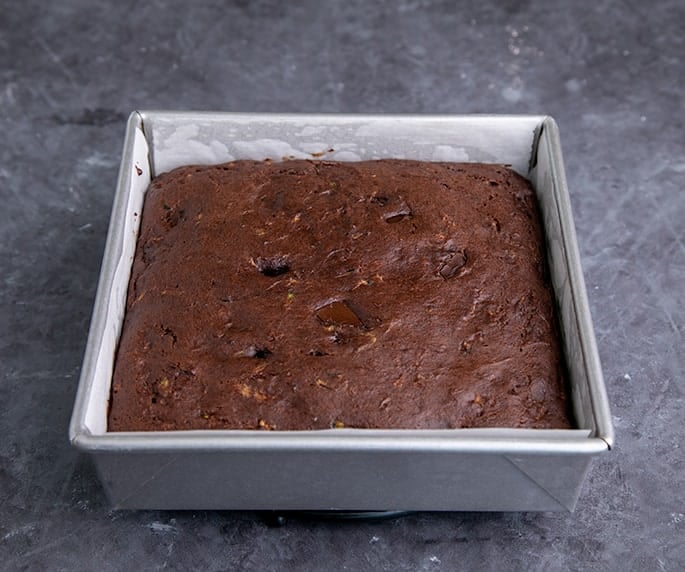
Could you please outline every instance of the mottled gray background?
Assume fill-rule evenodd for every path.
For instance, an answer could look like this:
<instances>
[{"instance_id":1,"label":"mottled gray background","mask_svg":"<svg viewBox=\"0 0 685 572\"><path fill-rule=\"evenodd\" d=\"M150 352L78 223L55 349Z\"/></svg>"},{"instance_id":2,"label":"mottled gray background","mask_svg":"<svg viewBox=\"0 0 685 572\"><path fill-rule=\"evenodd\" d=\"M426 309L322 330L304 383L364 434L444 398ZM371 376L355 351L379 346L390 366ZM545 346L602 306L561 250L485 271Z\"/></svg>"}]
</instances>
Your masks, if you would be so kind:
<instances>
[{"instance_id":1,"label":"mottled gray background","mask_svg":"<svg viewBox=\"0 0 685 572\"><path fill-rule=\"evenodd\" d=\"M0 568L12 570L273 569L320 570L685 570L685 491L683 346L685 259L685 138L683 129L685 77L685 5L682 1L578 2L479 1L462 3L413 0L394 2L202 2L49 2L1 0L0 5L0 505ZM135 108L279 111L524 112L553 114L560 125L585 274L617 432L617 448L594 463L575 514L420 514L381 523L343 523L296 520L281 528L268 528L259 515L209 512L114 512L109 509L89 462L69 447L67 432L107 228L126 116Z\"/></svg>"}]
</instances>

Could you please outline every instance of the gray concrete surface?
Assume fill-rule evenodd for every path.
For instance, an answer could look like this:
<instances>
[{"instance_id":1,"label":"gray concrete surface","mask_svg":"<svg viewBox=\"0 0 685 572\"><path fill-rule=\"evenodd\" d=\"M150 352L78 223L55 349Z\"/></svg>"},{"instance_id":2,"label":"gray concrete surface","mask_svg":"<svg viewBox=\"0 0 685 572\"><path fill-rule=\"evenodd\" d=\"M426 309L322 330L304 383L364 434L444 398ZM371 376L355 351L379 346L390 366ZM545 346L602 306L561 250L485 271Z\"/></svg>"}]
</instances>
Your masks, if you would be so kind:
<instances>
[{"instance_id":1,"label":"gray concrete surface","mask_svg":"<svg viewBox=\"0 0 685 572\"><path fill-rule=\"evenodd\" d=\"M679 1L495 2L460 3L419 0L372 2L88 2L83 0L0 2L0 540L0 568L10 570L556 570L685 570L685 393L683 348L685 260L685 97L685 4ZM260 515L204 512L114 512L109 509L90 463L68 445L67 432L103 248L127 113L136 108L279 111L488 112L550 112L560 124L585 274L617 432L617 448L594 463L575 514L418 514L391 521L368 523L293 520L281 528L269 528Z\"/></svg>"}]
</instances>

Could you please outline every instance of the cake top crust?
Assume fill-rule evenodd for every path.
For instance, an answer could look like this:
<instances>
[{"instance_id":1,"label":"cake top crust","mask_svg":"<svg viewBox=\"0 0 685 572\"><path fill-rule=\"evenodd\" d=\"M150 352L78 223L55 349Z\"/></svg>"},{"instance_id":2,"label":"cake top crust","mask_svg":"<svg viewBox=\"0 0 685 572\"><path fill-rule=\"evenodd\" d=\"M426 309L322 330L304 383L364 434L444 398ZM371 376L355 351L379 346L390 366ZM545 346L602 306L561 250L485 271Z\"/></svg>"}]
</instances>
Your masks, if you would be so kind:
<instances>
[{"instance_id":1,"label":"cake top crust","mask_svg":"<svg viewBox=\"0 0 685 572\"><path fill-rule=\"evenodd\" d=\"M434 163L405 160L383 160L352 163L296 160L281 162L238 161L212 167L185 166L155 178L147 192L128 295L127 309L114 370L109 418L109 431L214 429L309 430L341 427L438 429L469 427L570 428L571 424L553 298L547 274L543 236L534 192L528 181L503 165Z\"/></svg>"}]
</instances>

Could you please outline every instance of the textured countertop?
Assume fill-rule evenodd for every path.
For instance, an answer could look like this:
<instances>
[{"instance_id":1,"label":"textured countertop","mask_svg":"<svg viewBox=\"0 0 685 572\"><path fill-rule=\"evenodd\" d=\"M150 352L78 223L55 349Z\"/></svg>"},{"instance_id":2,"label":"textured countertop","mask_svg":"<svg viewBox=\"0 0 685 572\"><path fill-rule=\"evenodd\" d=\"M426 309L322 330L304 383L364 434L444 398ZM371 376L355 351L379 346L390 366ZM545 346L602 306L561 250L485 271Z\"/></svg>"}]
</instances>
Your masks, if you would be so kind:
<instances>
[{"instance_id":1,"label":"textured countertop","mask_svg":"<svg viewBox=\"0 0 685 572\"><path fill-rule=\"evenodd\" d=\"M93 3L82 0L5 3L0 20L0 385L0 568L12 570L239 569L253 570L681 570L685 568L685 386L684 378L685 268L685 98L685 7L682 2L477 2L456 10L451 2L296 2L201 2ZM551 113L559 122L585 275L617 436L616 449L594 461L575 514L423 513L377 523L290 519L283 527L270 527L262 514L218 512L118 512L110 510L90 462L68 445L67 431L85 343L114 190L126 116L135 108L253 111Z\"/></svg>"}]
</instances>

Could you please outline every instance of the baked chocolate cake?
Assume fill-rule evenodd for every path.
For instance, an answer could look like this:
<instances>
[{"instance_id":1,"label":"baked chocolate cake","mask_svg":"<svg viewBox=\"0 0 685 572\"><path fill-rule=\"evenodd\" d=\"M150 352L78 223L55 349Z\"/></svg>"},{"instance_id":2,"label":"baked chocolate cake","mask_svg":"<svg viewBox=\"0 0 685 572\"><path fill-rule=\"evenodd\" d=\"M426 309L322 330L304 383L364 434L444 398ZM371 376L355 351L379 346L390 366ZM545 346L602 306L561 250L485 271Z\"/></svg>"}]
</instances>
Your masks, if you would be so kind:
<instances>
[{"instance_id":1,"label":"baked chocolate cake","mask_svg":"<svg viewBox=\"0 0 685 572\"><path fill-rule=\"evenodd\" d=\"M296 160L280 162L239 161L211 167L187 166L156 177L147 192L129 289L126 314L115 364L109 416L109 431L216 429L311 430L343 427L436 429L470 427L570 428L571 422L552 294L548 281L540 221L535 196L528 181L504 166L389 160L348 163Z\"/></svg>"}]
</instances>

